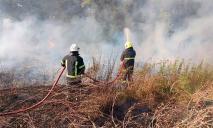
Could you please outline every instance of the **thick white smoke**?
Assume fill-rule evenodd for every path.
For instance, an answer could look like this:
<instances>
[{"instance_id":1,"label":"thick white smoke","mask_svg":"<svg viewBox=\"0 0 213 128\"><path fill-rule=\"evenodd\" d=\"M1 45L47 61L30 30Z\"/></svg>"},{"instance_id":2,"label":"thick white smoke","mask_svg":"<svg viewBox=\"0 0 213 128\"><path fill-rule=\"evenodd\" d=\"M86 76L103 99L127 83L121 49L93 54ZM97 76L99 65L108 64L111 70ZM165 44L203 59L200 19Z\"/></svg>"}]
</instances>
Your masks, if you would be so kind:
<instances>
[{"instance_id":1,"label":"thick white smoke","mask_svg":"<svg viewBox=\"0 0 213 128\"><path fill-rule=\"evenodd\" d=\"M147 5L147 9L143 9L140 11L145 11L148 15L150 14L149 22L141 25L143 31L142 36L143 34L143 41L137 40L139 44L138 51L142 58L159 60L160 59L172 59L183 58L190 61L195 62L203 61L205 62L212 63L213 59L211 56L213 53L213 38L209 35L213 35L212 27L213 29L213 13L212 13L213 2L205 0L204 1L194 0L189 1L185 0L186 1L182 0L170 1L167 0L162 3L158 1L150 1Z\"/></svg>"},{"instance_id":2,"label":"thick white smoke","mask_svg":"<svg viewBox=\"0 0 213 128\"><path fill-rule=\"evenodd\" d=\"M98 53L102 53L104 51L100 49L102 49L110 51L111 47L107 44L103 43L102 36L102 28L95 20L91 18L77 19L72 21L70 25L60 23L56 23L51 21L47 21L41 22L33 18L27 18L22 21L18 22L7 18L3 18L1 26L2 30L1 29L0 44L0 58L2 61L2 63L6 63L9 66L13 66L18 64L16 63L22 63L27 65L34 64L38 66L41 65L49 65L50 67L56 65L60 65L60 60L64 56L69 53L69 46L73 43L77 43L81 48L80 52L81 52L83 56L87 58L87 62L93 56L97 56Z\"/></svg>"},{"instance_id":3,"label":"thick white smoke","mask_svg":"<svg viewBox=\"0 0 213 128\"><path fill-rule=\"evenodd\" d=\"M92 1L84 5L83 8L88 6L88 11L87 15L81 16L77 15L73 17L68 21L49 19L41 20L35 15L25 16L18 20L15 19L11 16L5 16L3 10L0 14L0 62L9 66L31 65L42 66L50 65L48 66L54 69L60 65L60 61L63 56L69 52L69 47L71 43L78 43L81 48L81 53L87 64L92 56L101 56L108 57L113 51L117 57L122 50L125 39L123 29L127 26L131 32L131 38L135 46L137 53L137 61L142 62L150 60L155 60L183 58L196 62L204 60L205 62L212 63L213 59L211 56L213 53L213 37L210 35L213 35L213 1L209 0L166 0L162 2L154 0L141 0L143 1L126 0L117 2L116 9L112 10L111 8L102 8L102 10ZM100 21L93 13L100 13L99 16L103 16L104 22ZM121 15L114 15L114 11L118 11ZM20 8L24 8L24 5L17 4ZM80 4L78 8L81 8Z\"/></svg>"}]
</instances>

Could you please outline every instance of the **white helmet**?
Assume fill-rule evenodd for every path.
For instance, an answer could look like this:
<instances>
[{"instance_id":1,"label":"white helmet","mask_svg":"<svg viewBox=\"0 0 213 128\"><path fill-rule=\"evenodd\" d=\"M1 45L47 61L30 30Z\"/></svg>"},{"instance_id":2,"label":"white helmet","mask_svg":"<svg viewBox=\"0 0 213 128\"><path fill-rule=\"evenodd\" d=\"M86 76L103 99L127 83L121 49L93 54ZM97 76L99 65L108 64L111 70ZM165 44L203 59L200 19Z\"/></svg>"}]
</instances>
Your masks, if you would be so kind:
<instances>
[{"instance_id":1,"label":"white helmet","mask_svg":"<svg viewBox=\"0 0 213 128\"><path fill-rule=\"evenodd\" d=\"M76 45L78 44L73 44L70 46L70 50L71 52L75 51L79 51L80 48Z\"/></svg>"}]
</instances>

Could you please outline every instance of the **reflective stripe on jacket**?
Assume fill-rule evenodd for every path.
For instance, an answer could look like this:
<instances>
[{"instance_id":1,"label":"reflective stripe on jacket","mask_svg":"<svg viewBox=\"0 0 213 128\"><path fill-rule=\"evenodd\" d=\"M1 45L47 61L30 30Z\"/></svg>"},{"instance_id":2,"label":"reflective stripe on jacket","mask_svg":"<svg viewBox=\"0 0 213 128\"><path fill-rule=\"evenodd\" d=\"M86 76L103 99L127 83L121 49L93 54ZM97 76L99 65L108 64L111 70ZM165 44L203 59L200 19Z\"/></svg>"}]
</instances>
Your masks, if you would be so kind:
<instances>
[{"instance_id":1,"label":"reflective stripe on jacket","mask_svg":"<svg viewBox=\"0 0 213 128\"><path fill-rule=\"evenodd\" d=\"M135 58L136 54L135 50L132 48L134 47L130 47L130 48L124 50L122 54L120 59L123 63L125 68L134 67Z\"/></svg>"},{"instance_id":2,"label":"reflective stripe on jacket","mask_svg":"<svg viewBox=\"0 0 213 128\"><path fill-rule=\"evenodd\" d=\"M79 56L78 52L73 52L69 54L64 57L61 62L61 65L66 67L67 69L67 77L70 78L77 78L79 75L84 74L85 68L84 62L82 57Z\"/></svg>"}]
</instances>

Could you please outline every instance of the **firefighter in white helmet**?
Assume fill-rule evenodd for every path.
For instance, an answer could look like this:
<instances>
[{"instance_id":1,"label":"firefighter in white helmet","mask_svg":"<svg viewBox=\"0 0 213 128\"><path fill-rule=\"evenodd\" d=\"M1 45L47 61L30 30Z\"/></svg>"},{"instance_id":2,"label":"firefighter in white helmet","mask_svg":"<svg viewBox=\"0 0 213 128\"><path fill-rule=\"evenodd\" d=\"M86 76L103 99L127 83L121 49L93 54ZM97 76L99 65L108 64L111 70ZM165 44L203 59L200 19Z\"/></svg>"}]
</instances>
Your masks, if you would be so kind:
<instances>
[{"instance_id":1,"label":"firefighter in white helmet","mask_svg":"<svg viewBox=\"0 0 213 128\"><path fill-rule=\"evenodd\" d=\"M76 45L78 44L72 44L70 47L70 53L63 58L61 62L61 65L67 69L67 73L66 78L67 76L67 81L68 85L72 85L81 83L81 75L84 74L85 71L85 67L83 59L79 54L79 50L80 48Z\"/></svg>"},{"instance_id":2,"label":"firefighter in white helmet","mask_svg":"<svg viewBox=\"0 0 213 128\"><path fill-rule=\"evenodd\" d=\"M134 68L135 59L136 53L133 47L133 46L132 42L128 41L125 44L125 49L122 54L120 59L121 61L121 63L124 69L124 74L123 79L124 83L126 81L132 81L132 77Z\"/></svg>"}]
</instances>

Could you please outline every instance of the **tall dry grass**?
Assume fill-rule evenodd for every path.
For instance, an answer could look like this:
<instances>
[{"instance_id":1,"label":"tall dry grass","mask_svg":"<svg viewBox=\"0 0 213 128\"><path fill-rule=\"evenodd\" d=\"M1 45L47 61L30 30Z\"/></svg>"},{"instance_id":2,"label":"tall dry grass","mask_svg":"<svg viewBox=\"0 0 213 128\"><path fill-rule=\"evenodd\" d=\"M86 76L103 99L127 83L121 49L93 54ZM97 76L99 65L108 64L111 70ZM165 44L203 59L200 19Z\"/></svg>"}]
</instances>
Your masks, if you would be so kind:
<instances>
[{"instance_id":1,"label":"tall dry grass","mask_svg":"<svg viewBox=\"0 0 213 128\"><path fill-rule=\"evenodd\" d=\"M201 127L208 128L213 127L213 68L203 63L197 64L189 64L182 60L176 60L175 62L163 61L159 63L147 63L140 67L136 67L133 78L134 78L134 82L128 83L123 83L120 79L110 86L101 82L93 81L88 78L84 78L84 82L80 88L74 88L70 86L58 86L50 98L39 108L28 113L18 115L7 118L0 117L0 126L10 127L14 126L33 127L77 127L111 127L126 128L130 127L169 128L173 127L178 128L190 128ZM30 88L18 89L16 94L20 94L31 95L32 97L27 100L22 99L18 101L14 100L12 103L5 97L10 97L9 93L1 92L1 102L5 105L0 107L2 112L9 110L3 106L9 106L10 110L29 105L42 98L47 92L47 88L37 87ZM87 70L87 74L96 79L109 81L113 75L113 70L115 67L115 63L110 62L109 67L106 68L106 64L101 64L100 61L93 59L93 65ZM104 68L106 69L103 75L102 73Z\"/></svg>"},{"instance_id":2,"label":"tall dry grass","mask_svg":"<svg viewBox=\"0 0 213 128\"><path fill-rule=\"evenodd\" d=\"M155 123L150 126L155 127L213 127L213 72L212 68L202 63L196 65L194 64L188 64L183 61L176 60L175 62L163 62L155 64L144 64L143 68L139 69L135 72L134 79L135 79L134 83L127 88L127 94L141 101L146 103L154 112L153 119Z\"/></svg>"}]
</instances>

